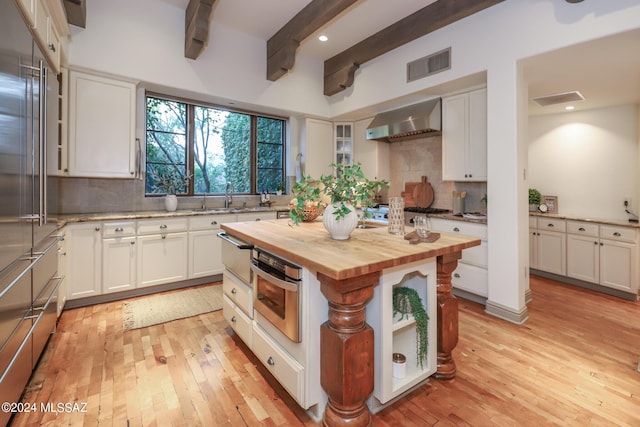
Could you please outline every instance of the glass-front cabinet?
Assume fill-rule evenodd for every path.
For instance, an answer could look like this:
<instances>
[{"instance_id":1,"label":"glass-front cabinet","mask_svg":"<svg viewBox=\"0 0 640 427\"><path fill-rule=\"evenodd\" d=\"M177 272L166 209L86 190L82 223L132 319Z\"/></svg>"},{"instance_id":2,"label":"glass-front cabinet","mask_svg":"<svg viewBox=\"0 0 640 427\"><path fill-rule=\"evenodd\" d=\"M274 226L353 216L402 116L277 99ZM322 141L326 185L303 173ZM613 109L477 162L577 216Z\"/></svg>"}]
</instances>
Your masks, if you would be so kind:
<instances>
[{"instance_id":1,"label":"glass-front cabinet","mask_svg":"<svg viewBox=\"0 0 640 427\"><path fill-rule=\"evenodd\" d=\"M353 123L339 123L334 124L335 155L335 164L351 165L353 162Z\"/></svg>"}]
</instances>

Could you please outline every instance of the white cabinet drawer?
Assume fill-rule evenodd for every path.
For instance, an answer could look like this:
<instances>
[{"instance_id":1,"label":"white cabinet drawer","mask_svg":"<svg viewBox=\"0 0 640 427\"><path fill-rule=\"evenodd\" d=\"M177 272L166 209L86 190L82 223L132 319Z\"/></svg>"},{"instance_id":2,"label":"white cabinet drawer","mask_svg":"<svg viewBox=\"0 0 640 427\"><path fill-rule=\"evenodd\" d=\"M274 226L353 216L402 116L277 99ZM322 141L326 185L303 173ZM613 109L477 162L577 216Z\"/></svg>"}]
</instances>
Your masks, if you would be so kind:
<instances>
[{"instance_id":1,"label":"white cabinet drawer","mask_svg":"<svg viewBox=\"0 0 640 427\"><path fill-rule=\"evenodd\" d=\"M236 215L204 215L198 216L190 217L189 221L189 230L199 230L218 229L220 228L220 224L228 222L236 222Z\"/></svg>"},{"instance_id":2,"label":"white cabinet drawer","mask_svg":"<svg viewBox=\"0 0 640 427\"><path fill-rule=\"evenodd\" d=\"M594 237L598 237L598 224L576 221L566 221L566 229L567 233Z\"/></svg>"},{"instance_id":3,"label":"white cabinet drawer","mask_svg":"<svg viewBox=\"0 0 640 427\"><path fill-rule=\"evenodd\" d=\"M635 228L621 227L612 226L604 225L600 225L600 238L614 240L619 241L623 241L635 243L637 233Z\"/></svg>"},{"instance_id":4,"label":"white cabinet drawer","mask_svg":"<svg viewBox=\"0 0 640 427\"><path fill-rule=\"evenodd\" d=\"M472 264L480 267L487 268L488 264L488 244L486 240L482 240L480 246L477 246L463 250L461 262Z\"/></svg>"},{"instance_id":5,"label":"white cabinet drawer","mask_svg":"<svg viewBox=\"0 0 640 427\"><path fill-rule=\"evenodd\" d=\"M127 221L125 222L112 222L104 223L103 228L103 238L108 238L130 236L134 236L136 231L135 226L135 221Z\"/></svg>"},{"instance_id":6,"label":"white cabinet drawer","mask_svg":"<svg viewBox=\"0 0 640 427\"><path fill-rule=\"evenodd\" d=\"M488 295L488 274L486 269L466 264L460 263L452 275L452 284L454 288L460 289L480 296L487 297Z\"/></svg>"},{"instance_id":7,"label":"white cabinet drawer","mask_svg":"<svg viewBox=\"0 0 640 427\"><path fill-rule=\"evenodd\" d=\"M244 283L229 271L225 270L223 273L223 286L224 294L232 301L251 318L253 318L253 289Z\"/></svg>"},{"instance_id":8,"label":"white cabinet drawer","mask_svg":"<svg viewBox=\"0 0 640 427\"><path fill-rule=\"evenodd\" d=\"M545 229L550 231L565 232L566 230L566 221L552 218L542 218L538 217L537 222L537 227L540 231Z\"/></svg>"},{"instance_id":9,"label":"white cabinet drawer","mask_svg":"<svg viewBox=\"0 0 640 427\"><path fill-rule=\"evenodd\" d=\"M434 231L440 231L465 235L479 238L485 240L487 239L487 225L462 221L446 220L438 218L432 218L432 227Z\"/></svg>"},{"instance_id":10,"label":"white cabinet drawer","mask_svg":"<svg viewBox=\"0 0 640 427\"><path fill-rule=\"evenodd\" d=\"M248 317L225 295L223 295L223 315L225 319L242 340L250 349L252 346L252 320Z\"/></svg>"},{"instance_id":11,"label":"white cabinet drawer","mask_svg":"<svg viewBox=\"0 0 640 427\"><path fill-rule=\"evenodd\" d=\"M276 219L276 211L264 211L262 212L258 212L242 213L238 214L237 219L238 222L256 221Z\"/></svg>"},{"instance_id":12,"label":"white cabinet drawer","mask_svg":"<svg viewBox=\"0 0 640 427\"><path fill-rule=\"evenodd\" d=\"M187 217L183 218L158 219L138 221L138 234L155 234L176 232L185 231L187 230Z\"/></svg>"},{"instance_id":13,"label":"white cabinet drawer","mask_svg":"<svg viewBox=\"0 0 640 427\"><path fill-rule=\"evenodd\" d=\"M253 342L252 349L255 355L289 393L292 397L302 405L304 404L303 388L304 372L304 368L275 342L271 337L254 322L253 329Z\"/></svg>"}]
</instances>

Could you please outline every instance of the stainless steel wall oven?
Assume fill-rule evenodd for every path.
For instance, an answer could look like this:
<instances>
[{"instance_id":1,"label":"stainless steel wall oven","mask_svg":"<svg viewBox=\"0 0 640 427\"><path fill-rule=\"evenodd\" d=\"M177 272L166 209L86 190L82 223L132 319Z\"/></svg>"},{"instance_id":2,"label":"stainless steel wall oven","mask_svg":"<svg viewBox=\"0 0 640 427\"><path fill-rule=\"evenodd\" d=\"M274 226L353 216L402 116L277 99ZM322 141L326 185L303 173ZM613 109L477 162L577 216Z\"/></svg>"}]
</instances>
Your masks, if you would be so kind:
<instances>
[{"instance_id":1,"label":"stainless steel wall oven","mask_svg":"<svg viewBox=\"0 0 640 427\"><path fill-rule=\"evenodd\" d=\"M301 342L301 295L302 267L259 248L254 248L251 268L253 272L254 288L254 309L262 315L280 331L294 342Z\"/></svg>"}]
</instances>

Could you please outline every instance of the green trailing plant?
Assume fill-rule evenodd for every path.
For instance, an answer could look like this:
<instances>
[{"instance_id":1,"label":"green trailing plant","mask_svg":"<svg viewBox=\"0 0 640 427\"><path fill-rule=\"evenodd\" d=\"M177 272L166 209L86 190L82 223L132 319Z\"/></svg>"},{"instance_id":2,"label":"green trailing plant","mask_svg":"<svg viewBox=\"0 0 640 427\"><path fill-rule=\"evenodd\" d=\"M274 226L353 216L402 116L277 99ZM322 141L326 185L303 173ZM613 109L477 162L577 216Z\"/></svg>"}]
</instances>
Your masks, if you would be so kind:
<instances>
[{"instance_id":1,"label":"green trailing plant","mask_svg":"<svg viewBox=\"0 0 640 427\"><path fill-rule=\"evenodd\" d=\"M416 350L417 362L422 370L424 367L424 360L428 353L428 327L429 317L424 306L421 298L416 290L412 288L402 286L398 286L393 288L393 313L394 317L400 313L401 319L409 317L409 314L413 315L416 323Z\"/></svg>"},{"instance_id":2,"label":"green trailing plant","mask_svg":"<svg viewBox=\"0 0 640 427\"><path fill-rule=\"evenodd\" d=\"M336 171L332 175L321 175L319 179L314 179L309 176L304 176L300 182L296 182L292 188L292 193L295 197L290 210L290 217L293 223L298 224L304 219L304 209L312 206L321 207L331 203L337 205L334 214L337 220L342 219L351 212L349 205L355 208L366 208L375 205L375 195L390 183L385 180L370 180L365 177L360 164L346 165L333 163L329 165Z\"/></svg>"},{"instance_id":3,"label":"green trailing plant","mask_svg":"<svg viewBox=\"0 0 640 427\"><path fill-rule=\"evenodd\" d=\"M538 190L534 188L530 188L529 191L529 204L532 205L539 205L541 202L542 195L541 194Z\"/></svg>"}]
</instances>

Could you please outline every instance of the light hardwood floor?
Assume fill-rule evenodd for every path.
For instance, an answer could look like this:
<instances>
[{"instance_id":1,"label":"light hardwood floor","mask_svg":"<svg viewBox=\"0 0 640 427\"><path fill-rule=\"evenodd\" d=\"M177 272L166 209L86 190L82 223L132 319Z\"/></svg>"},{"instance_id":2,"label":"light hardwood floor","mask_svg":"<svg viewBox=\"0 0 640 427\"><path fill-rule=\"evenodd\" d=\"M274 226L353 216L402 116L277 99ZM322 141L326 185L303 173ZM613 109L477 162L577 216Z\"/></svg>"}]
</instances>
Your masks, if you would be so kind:
<instances>
[{"instance_id":1,"label":"light hardwood floor","mask_svg":"<svg viewBox=\"0 0 640 427\"><path fill-rule=\"evenodd\" d=\"M454 355L458 368L457 378L448 382L432 380L393 405L374 416L373 426L535 426L548 425L571 426L640 426L640 374L637 370L640 357L640 304L534 277L531 283L533 301L528 305L529 321L521 327L486 315L480 305L460 299L460 339ZM23 398L27 403L86 403L86 412L23 413L15 417L12 426L310 426L315 425L232 335L220 311L128 332L122 330L122 301L65 311Z\"/></svg>"}]
</instances>

